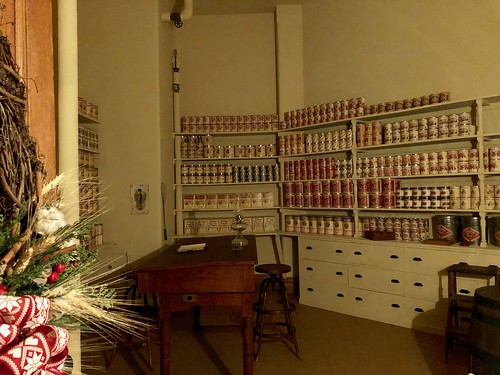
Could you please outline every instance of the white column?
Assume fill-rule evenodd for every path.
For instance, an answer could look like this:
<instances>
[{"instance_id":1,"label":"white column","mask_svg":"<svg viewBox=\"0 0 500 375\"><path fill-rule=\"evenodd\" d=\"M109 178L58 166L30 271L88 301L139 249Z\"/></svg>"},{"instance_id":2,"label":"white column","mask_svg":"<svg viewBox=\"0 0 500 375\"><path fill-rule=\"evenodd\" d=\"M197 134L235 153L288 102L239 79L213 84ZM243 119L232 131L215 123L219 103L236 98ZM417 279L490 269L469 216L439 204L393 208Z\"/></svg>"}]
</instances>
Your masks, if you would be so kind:
<instances>
[{"instance_id":1,"label":"white column","mask_svg":"<svg viewBox=\"0 0 500 375\"><path fill-rule=\"evenodd\" d=\"M65 177L64 181L63 200L67 205L67 221L72 222L79 219L78 164L78 49L77 26L77 0L58 0L57 8L58 34L58 157L58 174L64 173Z\"/></svg>"},{"instance_id":2,"label":"white column","mask_svg":"<svg viewBox=\"0 0 500 375\"><path fill-rule=\"evenodd\" d=\"M78 150L78 49L77 26L77 0L58 0L57 6L58 48L58 167L58 174L64 173L65 177L63 187L63 201L66 205L66 218L70 223L79 219ZM81 373L80 331L70 331L69 353L73 360L73 373Z\"/></svg>"}]
</instances>

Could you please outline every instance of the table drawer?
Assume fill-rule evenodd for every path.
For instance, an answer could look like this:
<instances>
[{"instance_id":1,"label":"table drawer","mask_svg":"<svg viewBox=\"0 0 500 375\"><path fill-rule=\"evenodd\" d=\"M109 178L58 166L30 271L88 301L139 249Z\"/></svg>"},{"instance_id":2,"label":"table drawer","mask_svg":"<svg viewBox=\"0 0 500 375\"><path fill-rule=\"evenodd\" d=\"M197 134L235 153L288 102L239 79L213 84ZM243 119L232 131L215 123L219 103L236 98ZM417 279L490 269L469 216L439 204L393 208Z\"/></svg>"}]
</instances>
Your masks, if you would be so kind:
<instances>
[{"instance_id":1,"label":"table drawer","mask_svg":"<svg viewBox=\"0 0 500 375\"><path fill-rule=\"evenodd\" d=\"M349 251L349 264L359 264L375 266L388 269L400 270L404 270L404 247L397 246L384 246L376 245L354 244Z\"/></svg>"},{"instance_id":2,"label":"table drawer","mask_svg":"<svg viewBox=\"0 0 500 375\"><path fill-rule=\"evenodd\" d=\"M342 283L347 285L348 281L348 267L346 264L342 264L319 261L307 259L302 259L300 262L300 280L306 280L319 281L327 283Z\"/></svg>"},{"instance_id":3,"label":"table drawer","mask_svg":"<svg viewBox=\"0 0 500 375\"><path fill-rule=\"evenodd\" d=\"M299 254L301 258L319 260L341 263L347 263L349 244L341 241L310 239L299 238L298 244L299 248Z\"/></svg>"},{"instance_id":4,"label":"table drawer","mask_svg":"<svg viewBox=\"0 0 500 375\"><path fill-rule=\"evenodd\" d=\"M404 272L400 271L388 270L356 266L349 266L349 285L355 288L376 291L393 294L404 295L404 290L405 281Z\"/></svg>"}]
</instances>

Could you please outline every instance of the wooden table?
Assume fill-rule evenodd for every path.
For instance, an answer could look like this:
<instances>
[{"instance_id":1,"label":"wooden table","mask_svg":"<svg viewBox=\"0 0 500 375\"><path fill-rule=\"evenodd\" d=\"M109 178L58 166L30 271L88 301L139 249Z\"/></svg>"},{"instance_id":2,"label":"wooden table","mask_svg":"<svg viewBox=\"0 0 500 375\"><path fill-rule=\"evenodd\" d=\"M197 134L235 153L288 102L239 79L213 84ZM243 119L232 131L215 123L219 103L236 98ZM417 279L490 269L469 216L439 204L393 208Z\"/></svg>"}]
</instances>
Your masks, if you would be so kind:
<instances>
[{"instance_id":1,"label":"wooden table","mask_svg":"<svg viewBox=\"0 0 500 375\"><path fill-rule=\"evenodd\" d=\"M162 375L170 375L170 313L198 306L223 306L240 308L242 316L243 358L243 375L253 375L253 355L252 310L255 281L254 267L257 260L255 237L247 235L249 244L242 250L231 250L231 241L235 236L192 238L179 240L172 245L161 249L156 256L146 262L133 272L137 278L139 293L159 294L160 326L160 344L161 348L160 371ZM207 242L207 248L202 251L183 253L178 253L178 249L181 245Z\"/></svg>"}]
</instances>

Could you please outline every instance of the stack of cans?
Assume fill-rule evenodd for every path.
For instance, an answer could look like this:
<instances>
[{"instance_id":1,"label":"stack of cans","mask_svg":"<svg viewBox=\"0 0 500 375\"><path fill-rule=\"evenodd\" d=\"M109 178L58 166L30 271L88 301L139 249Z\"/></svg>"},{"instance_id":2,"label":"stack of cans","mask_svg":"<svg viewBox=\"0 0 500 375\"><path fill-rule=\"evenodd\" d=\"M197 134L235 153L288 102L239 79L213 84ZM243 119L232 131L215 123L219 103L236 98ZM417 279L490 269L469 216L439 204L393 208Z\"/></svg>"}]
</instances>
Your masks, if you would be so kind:
<instances>
[{"instance_id":1,"label":"stack of cans","mask_svg":"<svg viewBox=\"0 0 500 375\"><path fill-rule=\"evenodd\" d=\"M348 178L352 177L352 159L336 159L332 157L328 157L326 158L307 159L288 161L284 162L284 181L307 180L316 180L340 178Z\"/></svg>"},{"instance_id":2,"label":"stack of cans","mask_svg":"<svg viewBox=\"0 0 500 375\"><path fill-rule=\"evenodd\" d=\"M353 138L351 129L342 129L333 131L317 133L297 133L282 135L279 136L279 149L280 155L295 155L316 153L348 149L352 148Z\"/></svg>"},{"instance_id":3,"label":"stack of cans","mask_svg":"<svg viewBox=\"0 0 500 375\"><path fill-rule=\"evenodd\" d=\"M278 130L278 124L279 120L277 114L259 114L257 115L224 115L210 116L206 115L202 116L185 116L181 117L181 131L185 133L205 133L228 132L242 132L269 131Z\"/></svg>"},{"instance_id":4,"label":"stack of cans","mask_svg":"<svg viewBox=\"0 0 500 375\"><path fill-rule=\"evenodd\" d=\"M288 232L304 233L324 235L346 236L351 237L354 235L354 222L352 217L340 216L325 216L305 215L299 216L285 215L285 231Z\"/></svg>"},{"instance_id":5,"label":"stack of cans","mask_svg":"<svg viewBox=\"0 0 500 375\"><path fill-rule=\"evenodd\" d=\"M500 210L500 185L491 185L487 184L489 185L485 185L485 190L484 194L485 200L485 206L486 210Z\"/></svg>"},{"instance_id":6,"label":"stack of cans","mask_svg":"<svg viewBox=\"0 0 500 375\"><path fill-rule=\"evenodd\" d=\"M366 102L366 98L362 97L346 99L319 105L312 106L287 112L284 113L285 121L285 127L287 129L329 122L345 119L363 116L365 114Z\"/></svg>"},{"instance_id":7,"label":"stack of cans","mask_svg":"<svg viewBox=\"0 0 500 375\"><path fill-rule=\"evenodd\" d=\"M304 207L327 208L354 208L354 191L352 179L345 179L337 180L333 180L315 181L309 181L283 182L283 189L284 193L283 197L284 201L284 206L289 207Z\"/></svg>"},{"instance_id":8,"label":"stack of cans","mask_svg":"<svg viewBox=\"0 0 500 375\"><path fill-rule=\"evenodd\" d=\"M500 172L500 147L495 146L495 147L486 148L483 152L483 163L484 169L485 171L494 172Z\"/></svg>"},{"instance_id":9,"label":"stack of cans","mask_svg":"<svg viewBox=\"0 0 500 375\"><path fill-rule=\"evenodd\" d=\"M418 242L429 238L429 220L420 218L407 218L363 217L361 219L361 227L363 232L371 231L390 232L394 232L395 240L410 241Z\"/></svg>"}]
</instances>

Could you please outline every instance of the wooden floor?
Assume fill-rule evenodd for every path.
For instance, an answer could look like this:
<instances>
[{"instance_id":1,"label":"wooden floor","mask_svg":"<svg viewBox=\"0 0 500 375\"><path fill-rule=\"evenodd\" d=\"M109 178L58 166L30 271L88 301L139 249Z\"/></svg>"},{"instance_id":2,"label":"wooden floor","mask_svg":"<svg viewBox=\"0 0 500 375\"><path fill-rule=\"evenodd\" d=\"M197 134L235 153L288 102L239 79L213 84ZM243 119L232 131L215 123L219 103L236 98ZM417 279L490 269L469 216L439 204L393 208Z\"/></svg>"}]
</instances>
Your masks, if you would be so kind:
<instances>
[{"instance_id":1,"label":"wooden floor","mask_svg":"<svg viewBox=\"0 0 500 375\"><path fill-rule=\"evenodd\" d=\"M280 374L293 375L316 375L321 374L352 375L393 375L455 375L468 374L467 355L465 348L456 347L451 354L449 364L444 364L444 338L439 336L301 305L298 305L297 310L293 312L302 359L298 359L283 342L271 342L263 344L261 354L254 366L254 375ZM191 328L192 320L191 311L175 314L172 319L173 330L172 334L171 375L218 375L241 374L242 352L242 344L239 330L216 330L194 335ZM141 361L136 351L119 350L108 371L91 369L87 365L102 366L104 362L101 353L93 354L93 358L83 363L82 372L89 375L100 374L138 375L145 374L159 374L159 355L158 338L154 337L153 349L154 370L150 371ZM207 325L219 323L229 324L238 322L238 312L214 308L202 310L202 323ZM145 355L147 350L140 349Z\"/></svg>"}]
</instances>

